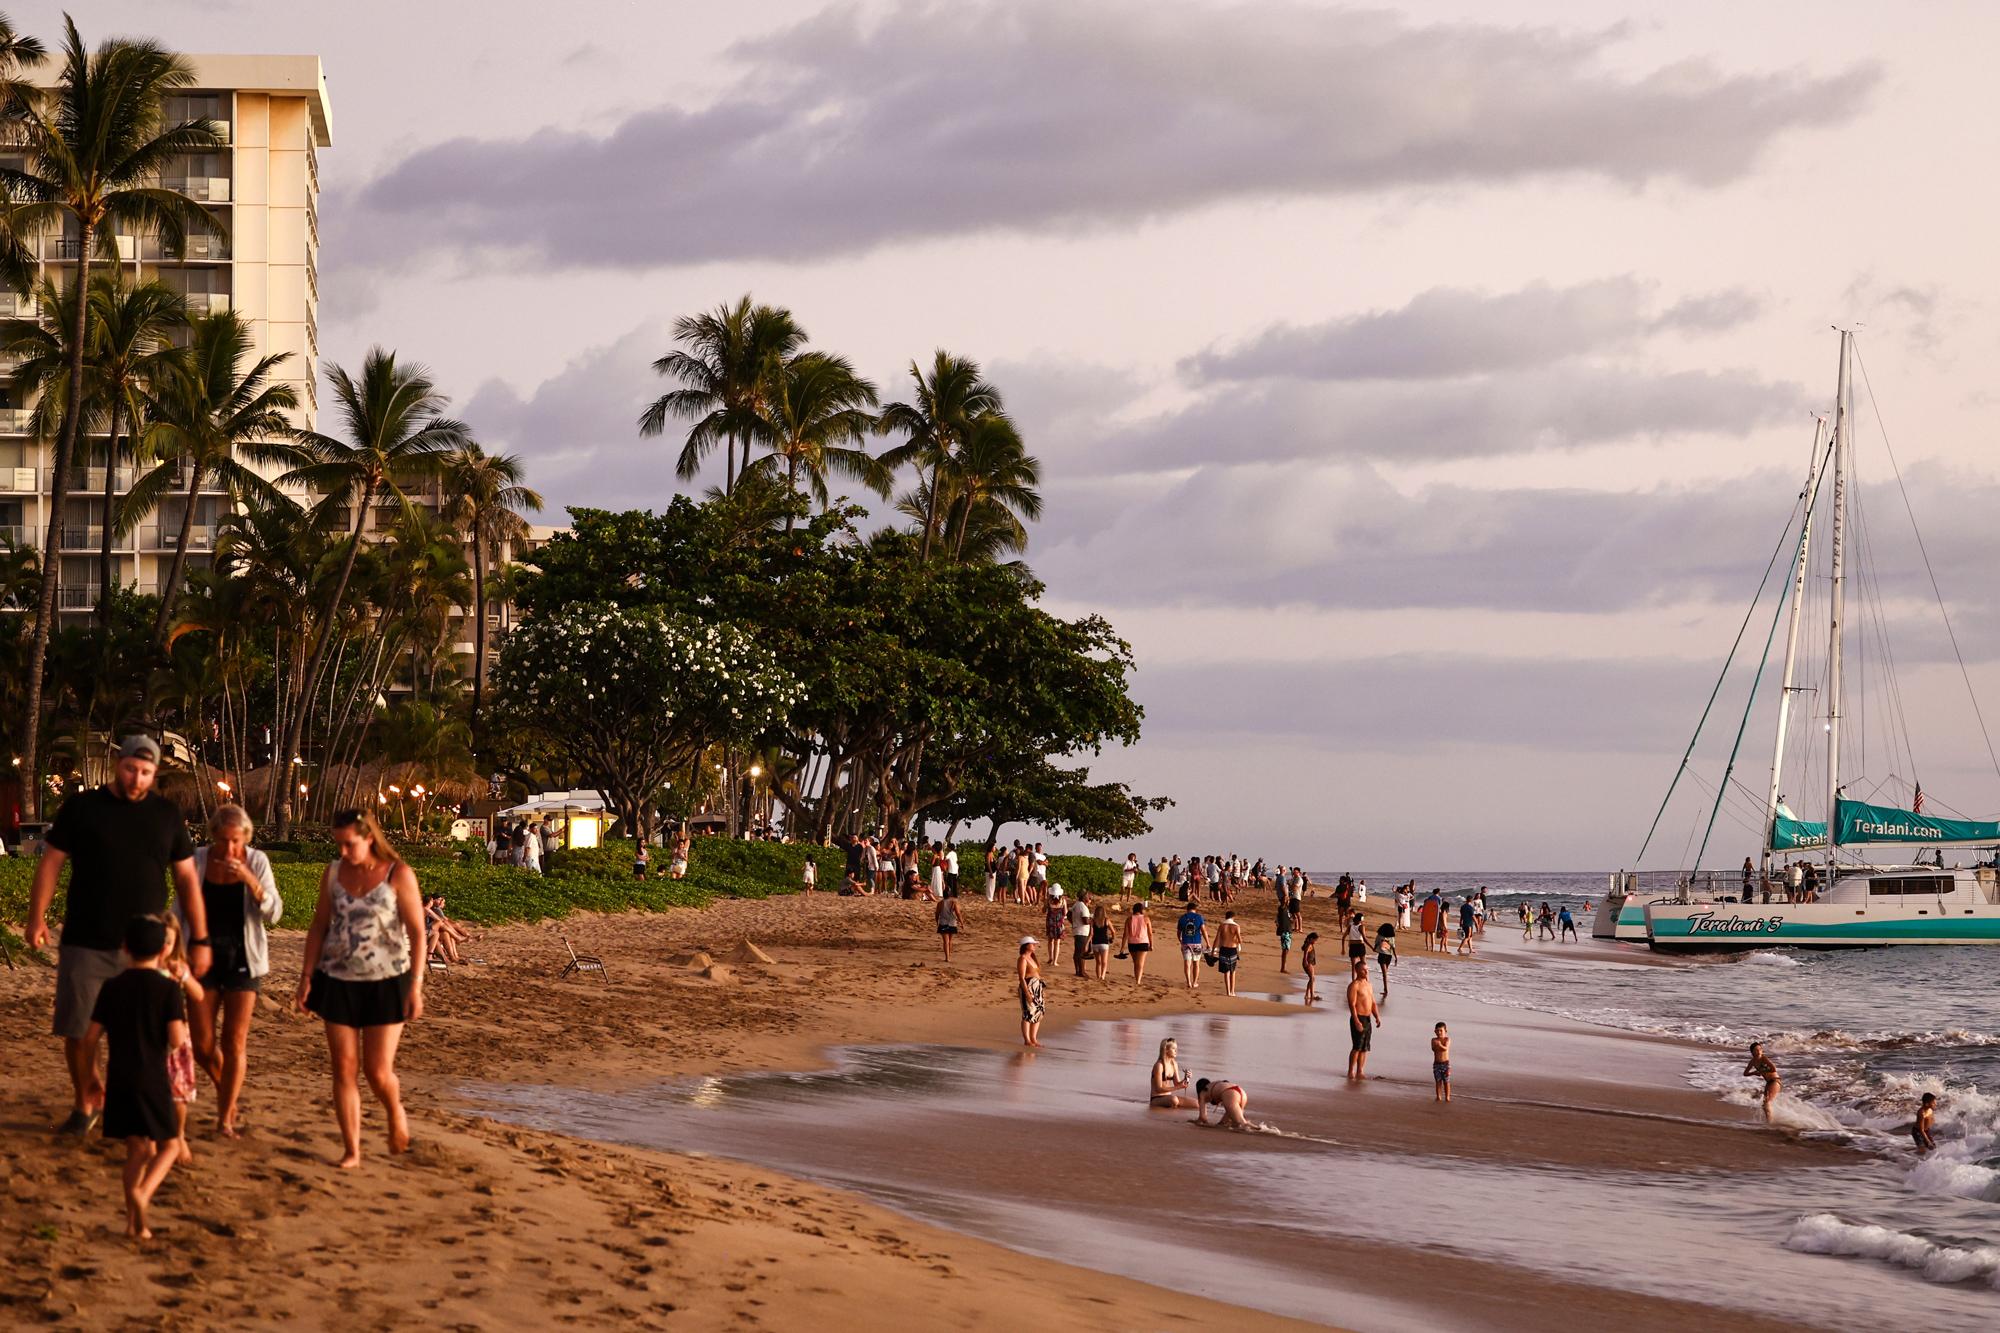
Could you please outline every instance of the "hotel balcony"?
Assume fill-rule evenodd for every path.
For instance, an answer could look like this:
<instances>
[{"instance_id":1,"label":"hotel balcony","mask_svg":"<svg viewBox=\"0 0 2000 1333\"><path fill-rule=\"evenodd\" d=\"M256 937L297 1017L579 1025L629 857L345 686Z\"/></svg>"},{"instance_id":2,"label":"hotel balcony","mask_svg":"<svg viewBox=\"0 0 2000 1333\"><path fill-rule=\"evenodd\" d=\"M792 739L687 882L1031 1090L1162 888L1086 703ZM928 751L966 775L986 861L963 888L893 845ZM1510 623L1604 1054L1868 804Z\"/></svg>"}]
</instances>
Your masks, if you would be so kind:
<instances>
[{"instance_id":1,"label":"hotel balcony","mask_svg":"<svg viewBox=\"0 0 2000 1333\"><path fill-rule=\"evenodd\" d=\"M179 524L143 524L139 530L139 549L146 551L172 551L178 548L181 533ZM197 523L189 534L188 550L192 552L213 551L218 531L216 526Z\"/></svg>"},{"instance_id":2,"label":"hotel balcony","mask_svg":"<svg viewBox=\"0 0 2000 1333\"><path fill-rule=\"evenodd\" d=\"M189 177L183 178L163 179L161 183L163 187L186 196L194 201L206 203L229 203L231 198L230 179L226 177Z\"/></svg>"},{"instance_id":3,"label":"hotel balcony","mask_svg":"<svg viewBox=\"0 0 2000 1333\"><path fill-rule=\"evenodd\" d=\"M188 235L179 249L169 247L158 237L146 237L141 247L141 258L148 262L225 262L233 257L227 237L207 235Z\"/></svg>"},{"instance_id":4,"label":"hotel balcony","mask_svg":"<svg viewBox=\"0 0 2000 1333\"><path fill-rule=\"evenodd\" d=\"M39 494L41 470L30 466L16 466L14 467L0 467L0 489L12 493Z\"/></svg>"},{"instance_id":5,"label":"hotel balcony","mask_svg":"<svg viewBox=\"0 0 2000 1333\"><path fill-rule=\"evenodd\" d=\"M0 434L27 434L31 428L32 411L28 408L8 407L0 409Z\"/></svg>"},{"instance_id":6,"label":"hotel balcony","mask_svg":"<svg viewBox=\"0 0 2000 1333\"><path fill-rule=\"evenodd\" d=\"M14 524L12 525L0 525L0 541L13 548L18 549L33 543L29 529L24 525Z\"/></svg>"},{"instance_id":7,"label":"hotel balcony","mask_svg":"<svg viewBox=\"0 0 2000 1333\"><path fill-rule=\"evenodd\" d=\"M33 298L8 290L0 290L0 318L33 318L38 308Z\"/></svg>"},{"instance_id":8,"label":"hotel balcony","mask_svg":"<svg viewBox=\"0 0 2000 1333\"><path fill-rule=\"evenodd\" d=\"M71 492L102 493L106 482L106 468L100 467L71 468L67 474L67 485ZM128 466L116 467L113 479L113 490L122 492L130 489L134 479L134 470Z\"/></svg>"},{"instance_id":9,"label":"hotel balcony","mask_svg":"<svg viewBox=\"0 0 2000 1333\"><path fill-rule=\"evenodd\" d=\"M70 524L66 523L62 529L62 548L66 551L95 551L100 549L104 533L103 524Z\"/></svg>"}]
</instances>

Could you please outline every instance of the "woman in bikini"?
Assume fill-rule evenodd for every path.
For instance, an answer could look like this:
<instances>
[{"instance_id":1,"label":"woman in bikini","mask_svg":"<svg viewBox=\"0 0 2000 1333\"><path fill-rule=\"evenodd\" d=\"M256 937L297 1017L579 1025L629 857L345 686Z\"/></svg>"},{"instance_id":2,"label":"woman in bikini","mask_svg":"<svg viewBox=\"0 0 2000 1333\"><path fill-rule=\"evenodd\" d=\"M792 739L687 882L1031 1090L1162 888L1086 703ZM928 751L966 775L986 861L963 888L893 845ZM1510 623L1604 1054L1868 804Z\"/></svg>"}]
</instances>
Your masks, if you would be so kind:
<instances>
[{"instance_id":1,"label":"woman in bikini","mask_svg":"<svg viewBox=\"0 0 2000 1333\"><path fill-rule=\"evenodd\" d=\"M1396 942L1396 928L1392 923L1384 922L1378 927L1375 943L1375 954L1382 981L1382 998L1385 1002L1389 993L1389 968L1398 961Z\"/></svg>"},{"instance_id":2,"label":"woman in bikini","mask_svg":"<svg viewBox=\"0 0 2000 1333\"><path fill-rule=\"evenodd\" d=\"M1195 1098L1180 1095L1187 1086L1189 1081L1178 1065L1176 1039L1166 1038L1161 1041L1158 1057L1151 1070L1149 1107L1163 1109L1196 1108Z\"/></svg>"},{"instance_id":3,"label":"woman in bikini","mask_svg":"<svg viewBox=\"0 0 2000 1333\"><path fill-rule=\"evenodd\" d=\"M1744 1069L1744 1075L1761 1077L1765 1084L1761 1105L1764 1118L1768 1121L1772 1114L1772 1106L1781 1091L1781 1078L1773 1063L1764 1052L1761 1042L1752 1042L1749 1059Z\"/></svg>"},{"instance_id":4,"label":"woman in bikini","mask_svg":"<svg viewBox=\"0 0 2000 1333\"><path fill-rule=\"evenodd\" d=\"M1202 1079L1196 1082L1196 1106L1198 1114L1194 1123L1205 1126L1207 1109L1212 1105L1219 1110L1219 1125L1242 1130L1250 1127L1245 1114L1247 1107L1247 1093L1238 1085L1225 1081Z\"/></svg>"},{"instance_id":5,"label":"woman in bikini","mask_svg":"<svg viewBox=\"0 0 2000 1333\"><path fill-rule=\"evenodd\" d=\"M1017 978L1022 1020L1023 1044L1031 1048L1039 1048L1038 1030L1045 1013L1045 994L1039 966L1035 958L1036 940L1031 936L1023 936L1020 942L1017 964Z\"/></svg>"}]
</instances>

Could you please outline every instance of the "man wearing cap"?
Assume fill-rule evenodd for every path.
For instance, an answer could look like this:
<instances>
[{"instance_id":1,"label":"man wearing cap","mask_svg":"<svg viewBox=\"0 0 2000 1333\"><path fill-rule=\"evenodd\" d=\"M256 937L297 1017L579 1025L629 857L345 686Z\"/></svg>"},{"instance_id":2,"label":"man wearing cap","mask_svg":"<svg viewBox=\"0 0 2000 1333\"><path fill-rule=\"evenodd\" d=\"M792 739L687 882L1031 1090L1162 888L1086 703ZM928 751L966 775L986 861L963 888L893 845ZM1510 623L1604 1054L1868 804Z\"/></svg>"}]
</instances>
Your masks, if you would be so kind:
<instances>
[{"instance_id":1,"label":"man wearing cap","mask_svg":"<svg viewBox=\"0 0 2000 1333\"><path fill-rule=\"evenodd\" d=\"M152 791L161 755L153 739L135 734L120 743L112 783L67 799L49 828L33 882L24 938L31 948L41 948L50 940L46 919L65 862L71 867L58 961L53 1033L62 1038L73 1091L73 1111L58 1132L83 1136L100 1120L105 1092L96 1065L96 1043L86 1039L99 988L127 966L119 944L132 917L162 913L167 905L167 878L171 872L188 928L187 950L190 971L199 978L210 966L205 905L194 868L194 849L178 807Z\"/></svg>"}]
</instances>

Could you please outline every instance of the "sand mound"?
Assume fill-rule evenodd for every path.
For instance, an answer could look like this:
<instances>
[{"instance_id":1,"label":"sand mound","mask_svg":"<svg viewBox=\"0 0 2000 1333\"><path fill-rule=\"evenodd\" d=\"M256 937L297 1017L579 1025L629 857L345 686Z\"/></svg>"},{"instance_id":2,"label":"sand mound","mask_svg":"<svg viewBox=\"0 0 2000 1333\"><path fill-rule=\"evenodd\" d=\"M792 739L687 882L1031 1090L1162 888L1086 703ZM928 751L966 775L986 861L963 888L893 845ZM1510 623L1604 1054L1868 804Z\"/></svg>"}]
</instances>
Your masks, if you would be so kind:
<instances>
[{"instance_id":1,"label":"sand mound","mask_svg":"<svg viewBox=\"0 0 2000 1333\"><path fill-rule=\"evenodd\" d=\"M699 975L704 979L717 982L723 982L735 980L735 970L727 964L710 964L701 970Z\"/></svg>"},{"instance_id":2,"label":"sand mound","mask_svg":"<svg viewBox=\"0 0 2000 1333\"><path fill-rule=\"evenodd\" d=\"M706 951L695 951L695 952L672 955L668 960L672 965L696 971L701 971L710 967L714 961Z\"/></svg>"},{"instance_id":3,"label":"sand mound","mask_svg":"<svg viewBox=\"0 0 2000 1333\"><path fill-rule=\"evenodd\" d=\"M774 965L776 960L747 938L727 955L728 961L740 965Z\"/></svg>"}]
</instances>

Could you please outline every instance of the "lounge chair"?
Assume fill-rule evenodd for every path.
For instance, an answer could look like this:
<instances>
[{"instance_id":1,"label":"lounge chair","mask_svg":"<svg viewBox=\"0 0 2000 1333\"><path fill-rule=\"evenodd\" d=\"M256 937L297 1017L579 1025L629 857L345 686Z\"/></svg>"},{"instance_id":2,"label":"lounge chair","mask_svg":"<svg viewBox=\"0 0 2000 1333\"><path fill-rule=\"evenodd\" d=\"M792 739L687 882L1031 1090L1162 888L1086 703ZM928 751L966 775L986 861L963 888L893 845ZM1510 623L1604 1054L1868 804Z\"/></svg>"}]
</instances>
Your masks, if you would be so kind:
<instances>
[{"instance_id":1,"label":"lounge chair","mask_svg":"<svg viewBox=\"0 0 2000 1333\"><path fill-rule=\"evenodd\" d=\"M608 982L608 972L602 959L594 955L577 953L565 934L558 933L569 955L569 961L559 973L559 979L565 979L571 976L594 971Z\"/></svg>"}]
</instances>

